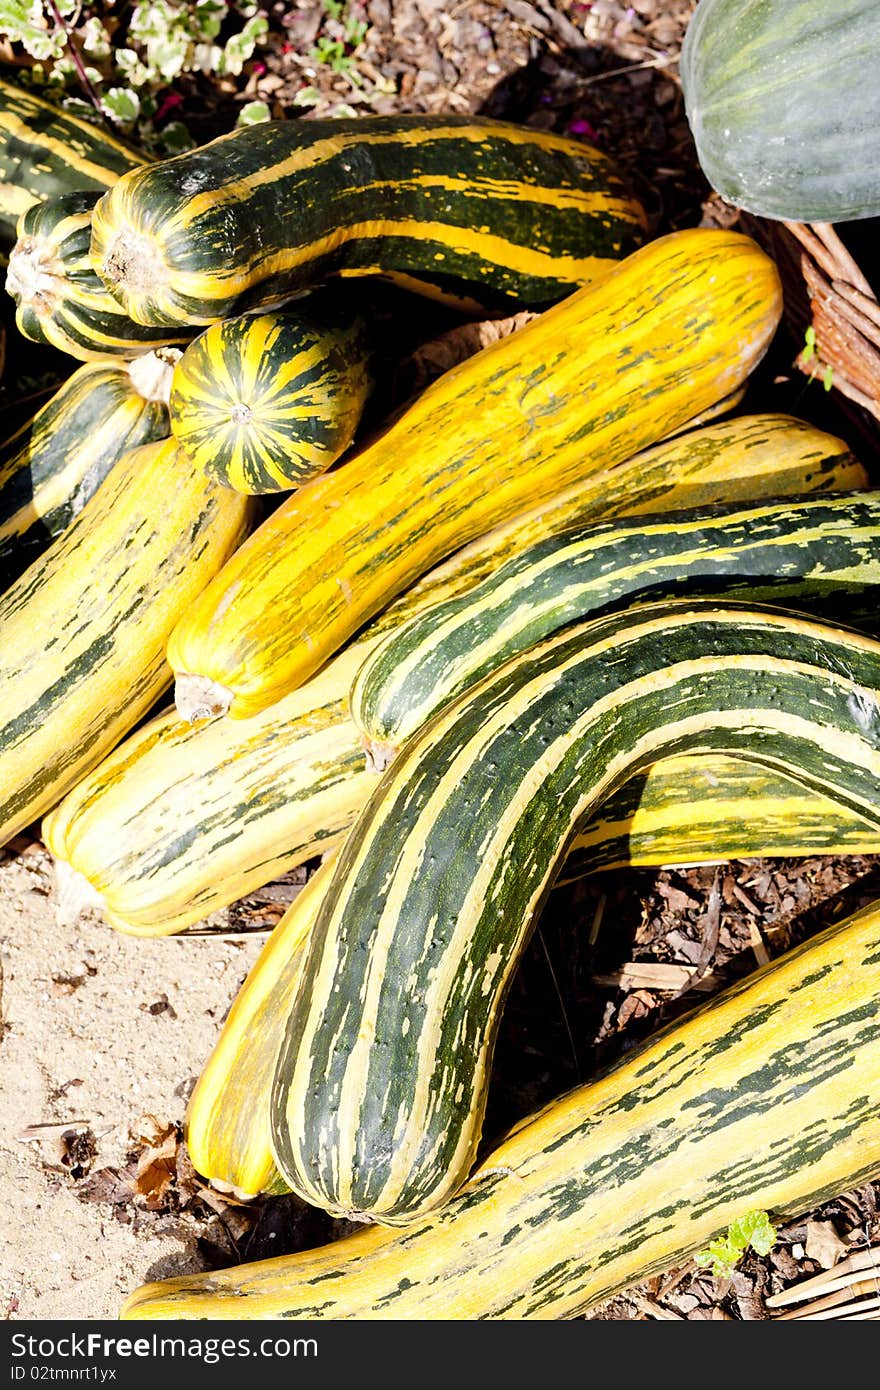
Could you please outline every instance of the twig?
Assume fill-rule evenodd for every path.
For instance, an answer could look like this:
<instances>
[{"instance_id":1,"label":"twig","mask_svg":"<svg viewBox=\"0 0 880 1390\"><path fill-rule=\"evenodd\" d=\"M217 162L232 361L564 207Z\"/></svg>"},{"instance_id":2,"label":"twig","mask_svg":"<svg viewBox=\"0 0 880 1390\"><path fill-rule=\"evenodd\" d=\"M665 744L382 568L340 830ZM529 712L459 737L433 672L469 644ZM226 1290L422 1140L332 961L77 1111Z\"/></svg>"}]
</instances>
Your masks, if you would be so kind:
<instances>
[{"instance_id":1,"label":"twig","mask_svg":"<svg viewBox=\"0 0 880 1390\"><path fill-rule=\"evenodd\" d=\"M566 1010L564 1000L546 943L543 933L539 926L537 934L558 1000L564 1025L568 1038L574 1064L575 1076L580 1080L580 1067L579 1058L575 1041Z\"/></svg>"},{"instance_id":2,"label":"twig","mask_svg":"<svg viewBox=\"0 0 880 1390\"><path fill-rule=\"evenodd\" d=\"M782 1307L808 1299L813 1295L828 1294L842 1288L848 1287L865 1276L865 1271L880 1270L880 1250L871 1249L855 1253L826 1272L812 1277L769 1297L765 1301L768 1308Z\"/></svg>"},{"instance_id":3,"label":"twig","mask_svg":"<svg viewBox=\"0 0 880 1390\"><path fill-rule=\"evenodd\" d=\"M47 0L48 6L58 27L62 30L65 36L65 44L69 52L81 84L105 127L110 128L106 115L101 105L100 99L87 73L81 56L76 46L73 42L71 32L65 20L62 16L54 0Z\"/></svg>"}]
</instances>

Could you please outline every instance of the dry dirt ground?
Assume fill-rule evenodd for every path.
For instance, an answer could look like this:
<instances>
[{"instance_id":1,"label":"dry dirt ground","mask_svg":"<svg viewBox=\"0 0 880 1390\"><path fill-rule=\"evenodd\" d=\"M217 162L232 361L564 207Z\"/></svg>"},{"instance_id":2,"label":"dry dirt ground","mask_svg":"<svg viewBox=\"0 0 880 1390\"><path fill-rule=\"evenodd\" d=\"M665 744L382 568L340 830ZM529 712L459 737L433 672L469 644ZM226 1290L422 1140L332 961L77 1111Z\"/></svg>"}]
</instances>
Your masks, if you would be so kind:
<instances>
[{"instance_id":1,"label":"dry dirt ground","mask_svg":"<svg viewBox=\"0 0 880 1390\"><path fill-rule=\"evenodd\" d=\"M146 1280L319 1244L342 1227L289 1198L236 1207L206 1190L188 1165L180 1134L186 1099L245 975L294 885L268 892L211 919L218 936L128 939L100 923L57 924L51 863L33 831L0 852L0 958L3 968L3 1029L0 1065L0 1315L13 1320L115 1318L124 1294ZM296 114L298 95L309 89L309 114L403 110L480 110L595 140L623 163L649 212L654 233L722 216L697 168L676 82L676 57L693 0L595 0L593 4L474 0L371 0L363 9L371 27L357 57L357 82L307 57L327 13L319 4L303 1L273 8L273 44L235 83L182 85L183 113L200 139L232 126L237 102L260 96L278 116ZM656 987L657 974L619 978L626 962L701 970L704 988L719 987L847 909L876 897L879 867L873 859L816 859L808 861L750 861L715 869L628 872L564 889L555 896L509 1001L487 1122L487 1140L687 1007L696 995ZM594 1311L595 1318L766 1319L765 1295L879 1240L878 1186L869 1184L789 1223L769 1258L748 1257L731 1280L715 1279L692 1264L670 1272ZM793 408L822 422L831 405L786 371L794 353L783 346L756 408ZM593 943L590 930L600 906L607 926Z\"/></svg>"}]
</instances>

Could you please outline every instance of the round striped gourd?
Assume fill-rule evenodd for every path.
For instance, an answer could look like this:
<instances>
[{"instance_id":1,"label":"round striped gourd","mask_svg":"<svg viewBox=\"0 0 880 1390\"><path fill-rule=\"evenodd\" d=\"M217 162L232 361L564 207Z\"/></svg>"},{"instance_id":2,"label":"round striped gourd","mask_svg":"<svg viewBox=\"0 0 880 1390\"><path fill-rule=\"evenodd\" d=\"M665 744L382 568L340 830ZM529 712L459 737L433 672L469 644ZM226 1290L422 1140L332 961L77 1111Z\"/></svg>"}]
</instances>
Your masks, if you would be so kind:
<instances>
[{"instance_id":1,"label":"round striped gourd","mask_svg":"<svg viewBox=\"0 0 880 1390\"><path fill-rule=\"evenodd\" d=\"M304 303L283 312L230 319L209 328L188 346L175 370L170 402L172 431L196 466L226 485L244 493L259 494L293 489L330 467L352 442L371 385L370 350L365 322L347 313Z\"/></svg>"},{"instance_id":2,"label":"round striped gourd","mask_svg":"<svg viewBox=\"0 0 880 1390\"><path fill-rule=\"evenodd\" d=\"M352 714L379 762L446 704L503 663L569 623L637 602L690 594L728 594L751 601L786 604L812 615L836 618L867 631L880 630L880 491L858 494L730 504L646 517L592 523L557 533L519 552L479 585L416 614L390 634L367 657L353 685L350 699Z\"/></svg>"},{"instance_id":3,"label":"round striped gourd","mask_svg":"<svg viewBox=\"0 0 880 1390\"><path fill-rule=\"evenodd\" d=\"M729 202L771 219L838 222L880 215L880 82L876 79L880 45L880 9L875 0L841 0L818 4L813 0L701 0L683 39L680 68L686 111L702 168L712 185Z\"/></svg>"},{"instance_id":4,"label":"round striped gourd","mask_svg":"<svg viewBox=\"0 0 880 1390\"><path fill-rule=\"evenodd\" d=\"M614 790L657 758L687 751L741 756L784 772L880 823L880 642L771 609L680 601L654 605L569 628L511 661L436 716L400 750L346 839L316 922L274 1075L271 1126L276 1163L292 1190L314 1205L395 1225L409 1224L447 1201L467 1179L479 1141L493 1049L504 998L541 906L574 832Z\"/></svg>"},{"instance_id":5,"label":"round striped gourd","mask_svg":"<svg viewBox=\"0 0 880 1390\"><path fill-rule=\"evenodd\" d=\"M192 705L247 718L304 681L365 622L432 566L477 536L684 427L690 419L739 387L766 350L782 311L777 268L752 240L737 233L703 228L677 232L646 245L603 277L439 379L371 445L281 503L180 621L168 646L181 711Z\"/></svg>"},{"instance_id":6,"label":"round striped gourd","mask_svg":"<svg viewBox=\"0 0 880 1390\"><path fill-rule=\"evenodd\" d=\"M147 324L207 324L247 309L265 306L334 274L393 276L410 288L475 308L549 304L595 277L642 242L645 213L626 191L612 161L594 147L557 135L476 116L396 115L266 123L244 128L129 177L94 211L92 252L95 268L135 321Z\"/></svg>"},{"instance_id":7,"label":"round striped gourd","mask_svg":"<svg viewBox=\"0 0 880 1390\"><path fill-rule=\"evenodd\" d=\"M528 1320L573 1318L628 1286L683 1262L750 1210L766 1210L775 1215L797 1215L880 1174L880 908L874 903L723 992L630 1051L608 1071L556 1100L519 1125L486 1156L461 1192L442 1209L402 1232L368 1227L315 1250L152 1282L132 1292L121 1311L123 1319L285 1319L288 1326L322 1320Z\"/></svg>"},{"instance_id":8,"label":"round striped gourd","mask_svg":"<svg viewBox=\"0 0 880 1390\"><path fill-rule=\"evenodd\" d=\"M147 163L144 156L123 144L100 127L54 107L32 92L0 79L0 245L11 245L15 238L17 218L37 201L66 192L87 189L107 190L123 173Z\"/></svg>"},{"instance_id":9,"label":"round striped gourd","mask_svg":"<svg viewBox=\"0 0 880 1390\"><path fill-rule=\"evenodd\" d=\"M129 450L67 529L0 598L0 845L5 843L59 801L134 726L166 688L170 675L163 656L168 632L178 614L239 542L249 521L249 501L208 482L182 460L172 439Z\"/></svg>"},{"instance_id":10,"label":"round striped gourd","mask_svg":"<svg viewBox=\"0 0 880 1390\"><path fill-rule=\"evenodd\" d=\"M135 734L70 793L42 827L47 846L75 873L79 900L86 891L116 928L140 935L180 931L331 846L346 831L373 787L360 737L348 714L348 690L373 641L423 608L467 590L518 551L561 528L590 518L699 503L868 486L867 475L840 440L784 415L747 417L690 431L592 477L472 543L414 585L309 681L249 720L188 722L170 712ZM767 835L776 835L780 853L807 852L822 842L822 811L809 811L811 835L801 840L806 808L798 820L789 801L790 821L770 813ZM824 831L828 847L871 845L870 832L829 816ZM627 862L626 825L611 832L622 839L622 862ZM706 854L696 823L694 847ZM712 821L701 832L711 839Z\"/></svg>"},{"instance_id":11,"label":"round striped gourd","mask_svg":"<svg viewBox=\"0 0 880 1390\"><path fill-rule=\"evenodd\" d=\"M172 366L152 353L131 364L88 363L78 368L31 420L25 423L0 449L0 583L10 584L78 515L112 469L131 448L164 438L169 434L168 399Z\"/></svg>"},{"instance_id":12,"label":"round striped gourd","mask_svg":"<svg viewBox=\"0 0 880 1390\"><path fill-rule=\"evenodd\" d=\"M17 239L10 254L5 287L16 303L16 324L25 337L54 347L84 361L131 357L150 348L185 342L189 335L184 331L142 327L129 319L93 270L89 257L92 212L99 192L73 192L44 200L20 215Z\"/></svg>"}]
</instances>

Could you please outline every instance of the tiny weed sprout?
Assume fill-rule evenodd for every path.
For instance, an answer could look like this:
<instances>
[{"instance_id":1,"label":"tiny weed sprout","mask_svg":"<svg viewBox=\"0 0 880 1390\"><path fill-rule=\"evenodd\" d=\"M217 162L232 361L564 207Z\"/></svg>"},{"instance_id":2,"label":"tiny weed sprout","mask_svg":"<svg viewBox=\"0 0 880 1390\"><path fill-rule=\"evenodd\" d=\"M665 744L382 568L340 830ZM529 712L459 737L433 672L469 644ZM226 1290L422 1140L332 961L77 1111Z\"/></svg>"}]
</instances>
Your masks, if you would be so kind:
<instances>
[{"instance_id":1,"label":"tiny weed sprout","mask_svg":"<svg viewBox=\"0 0 880 1390\"><path fill-rule=\"evenodd\" d=\"M726 1233L715 1238L706 1249L699 1252L695 1257L698 1265L708 1266L715 1277L729 1278L747 1249L751 1248L759 1255L767 1255L777 1241L777 1232L765 1211L752 1211L731 1223Z\"/></svg>"}]
</instances>

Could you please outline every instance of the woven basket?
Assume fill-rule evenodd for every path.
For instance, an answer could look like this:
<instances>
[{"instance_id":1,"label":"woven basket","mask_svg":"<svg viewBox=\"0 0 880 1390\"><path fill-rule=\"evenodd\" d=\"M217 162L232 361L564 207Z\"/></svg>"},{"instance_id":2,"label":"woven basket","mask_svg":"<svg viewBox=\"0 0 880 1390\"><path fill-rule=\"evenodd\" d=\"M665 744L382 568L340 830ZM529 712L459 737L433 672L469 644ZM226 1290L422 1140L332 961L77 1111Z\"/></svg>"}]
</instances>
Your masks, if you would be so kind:
<instances>
[{"instance_id":1,"label":"woven basket","mask_svg":"<svg viewBox=\"0 0 880 1390\"><path fill-rule=\"evenodd\" d=\"M837 401L865 439L877 450L880 421L880 305L871 284L832 224L775 222L750 217L742 219L743 228L763 245L776 261L783 282L785 321L795 343L800 349L794 362L798 369L836 395Z\"/></svg>"}]
</instances>

